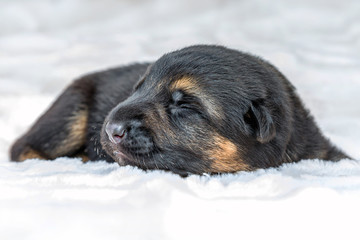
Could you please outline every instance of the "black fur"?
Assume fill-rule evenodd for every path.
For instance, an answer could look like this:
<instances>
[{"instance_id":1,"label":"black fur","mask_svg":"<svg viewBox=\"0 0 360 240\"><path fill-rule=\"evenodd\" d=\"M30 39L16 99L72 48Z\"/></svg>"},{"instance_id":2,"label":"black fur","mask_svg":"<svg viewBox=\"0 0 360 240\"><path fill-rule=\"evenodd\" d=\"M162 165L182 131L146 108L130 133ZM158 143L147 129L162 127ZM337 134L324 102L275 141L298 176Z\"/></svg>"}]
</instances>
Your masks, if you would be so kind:
<instances>
[{"instance_id":1,"label":"black fur","mask_svg":"<svg viewBox=\"0 0 360 240\"><path fill-rule=\"evenodd\" d=\"M146 169L159 169L168 170L181 175L207 173L233 172L241 170L253 170L259 168L275 167L287 162L296 162L302 159L312 159L317 158L334 161L349 157L335 147L321 134L312 117L303 105L290 82L273 66L260 58L234 50L219 46L197 45L166 54L154 63L133 65L107 70L82 77L69 86L49 110L36 122L32 128L13 145L10 156L13 161L21 161L32 156L53 159L60 156L86 155L90 160L118 161L120 165L131 165ZM76 117L79 112L86 113L86 121ZM85 124L86 130L70 134L75 129L82 129L80 124ZM69 143L68 139L76 139L79 143Z\"/></svg>"}]
</instances>

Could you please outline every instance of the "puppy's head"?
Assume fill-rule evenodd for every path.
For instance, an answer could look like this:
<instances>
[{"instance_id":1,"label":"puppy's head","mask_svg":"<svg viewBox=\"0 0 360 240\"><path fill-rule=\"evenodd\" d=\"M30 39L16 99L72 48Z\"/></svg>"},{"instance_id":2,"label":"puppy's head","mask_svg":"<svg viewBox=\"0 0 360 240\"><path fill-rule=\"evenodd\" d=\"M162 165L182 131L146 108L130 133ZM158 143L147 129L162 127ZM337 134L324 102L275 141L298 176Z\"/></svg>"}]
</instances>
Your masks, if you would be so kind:
<instances>
[{"instance_id":1,"label":"puppy's head","mask_svg":"<svg viewBox=\"0 0 360 240\"><path fill-rule=\"evenodd\" d=\"M167 54L162 57L151 66L136 86L133 94L126 100L114 108L109 114L104 123L102 133L102 144L105 150L121 165L133 165L145 169L164 169L183 175L190 173L210 173L233 172L241 170L249 170L259 167L257 159L271 151L276 153L277 137L283 130L278 123L286 118L286 102L281 94L283 86L276 75L265 62L255 57L222 47L214 46L194 46Z\"/></svg>"}]
</instances>

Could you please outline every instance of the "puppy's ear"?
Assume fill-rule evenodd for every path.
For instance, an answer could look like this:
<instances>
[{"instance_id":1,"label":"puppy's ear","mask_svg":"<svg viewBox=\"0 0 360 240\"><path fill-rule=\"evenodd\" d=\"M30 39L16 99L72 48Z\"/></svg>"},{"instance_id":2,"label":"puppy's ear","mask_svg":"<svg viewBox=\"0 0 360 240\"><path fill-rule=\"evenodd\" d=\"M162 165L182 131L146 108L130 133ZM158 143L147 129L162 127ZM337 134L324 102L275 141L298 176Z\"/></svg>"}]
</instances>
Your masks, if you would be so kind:
<instances>
[{"instance_id":1,"label":"puppy's ear","mask_svg":"<svg viewBox=\"0 0 360 240\"><path fill-rule=\"evenodd\" d=\"M244 117L245 122L251 127L252 131L256 138L260 143L266 143L273 139L275 137L276 133L275 125L268 109L263 105L263 101L259 100L260 101L252 101L252 103Z\"/></svg>"}]
</instances>

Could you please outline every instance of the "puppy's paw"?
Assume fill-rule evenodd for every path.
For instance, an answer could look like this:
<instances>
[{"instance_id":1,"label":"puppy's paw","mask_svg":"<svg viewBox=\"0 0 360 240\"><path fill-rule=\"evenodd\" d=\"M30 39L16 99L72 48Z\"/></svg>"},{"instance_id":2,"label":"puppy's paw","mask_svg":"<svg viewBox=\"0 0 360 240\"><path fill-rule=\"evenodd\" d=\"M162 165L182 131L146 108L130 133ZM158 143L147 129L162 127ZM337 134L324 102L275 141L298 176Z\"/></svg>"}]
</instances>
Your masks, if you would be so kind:
<instances>
[{"instance_id":1,"label":"puppy's paw","mask_svg":"<svg viewBox=\"0 0 360 240\"><path fill-rule=\"evenodd\" d=\"M20 139L13 144L13 145L10 150L10 153L11 161L20 162L22 162L26 160L27 159L46 159L46 157L44 155L30 147L24 140Z\"/></svg>"}]
</instances>

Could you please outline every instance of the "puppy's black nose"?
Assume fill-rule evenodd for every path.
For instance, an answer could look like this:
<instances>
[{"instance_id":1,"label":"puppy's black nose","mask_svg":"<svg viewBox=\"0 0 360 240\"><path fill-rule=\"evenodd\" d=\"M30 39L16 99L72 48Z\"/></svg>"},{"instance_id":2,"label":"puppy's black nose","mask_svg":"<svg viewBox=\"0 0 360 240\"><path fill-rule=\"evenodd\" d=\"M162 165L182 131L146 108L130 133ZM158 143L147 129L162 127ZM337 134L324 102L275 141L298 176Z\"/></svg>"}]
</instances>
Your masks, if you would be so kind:
<instances>
[{"instance_id":1,"label":"puppy's black nose","mask_svg":"<svg viewBox=\"0 0 360 240\"><path fill-rule=\"evenodd\" d=\"M108 136L110 141L116 144L121 142L126 136L126 130L124 124L118 123L109 123L109 121L106 125L105 130Z\"/></svg>"}]
</instances>

